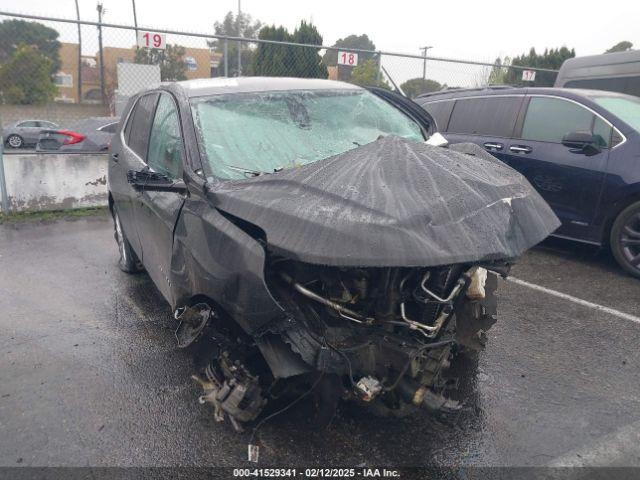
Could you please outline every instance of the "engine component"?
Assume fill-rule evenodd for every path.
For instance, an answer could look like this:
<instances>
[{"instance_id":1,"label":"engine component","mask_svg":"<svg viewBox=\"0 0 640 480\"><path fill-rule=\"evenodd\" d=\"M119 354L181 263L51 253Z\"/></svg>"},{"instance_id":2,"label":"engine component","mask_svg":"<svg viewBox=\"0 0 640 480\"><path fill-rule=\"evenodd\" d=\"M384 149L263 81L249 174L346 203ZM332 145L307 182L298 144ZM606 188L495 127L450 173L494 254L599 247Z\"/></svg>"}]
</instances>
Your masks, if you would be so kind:
<instances>
[{"instance_id":1,"label":"engine component","mask_svg":"<svg viewBox=\"0 0 640 480\"><path fill-rule=\"evenodd\" d=\"M398 391L405 400L415 406L434 412L452 413L461 409L462 405L458 402L436 393L424 386L419 386L409 379L404 378L398 385Z\"/></svg>"},{"instance_id":2,"label":"engine component","mask_svg":"<svg viewBox=\"0 0 640 480\"><path fill-rule=\"evenodd\" d=\"M223 421L226 413L236 432L244 431L241 422L248 422L254 420L260 413L266 402L262 396L258 378L251 375L246 368L237 361L232 363L226 351L218 361L219 365L209 364L205 370L206 381L195 375L191 376L203 387L204 393L199 399L200 404L211 403L214 408L214 418L218 421Z\"/></svg>"},{"instance_id":3,"label":"engine component","mask_svg":"<svg viewBox=\"0 0 640 480\"><path fill-rule=\"evenodd\" d=\"M485 287L487 279L488 272L485 268L479 267L474 267L468 271L471 280L468 288L466 294L467 298L471 300L480 300L485 298L486 294Z\"/></svg>"},{"instance_id":4,"label":"engine component","mask_svg":"<svg viewBox=\"0 0 640 480\"><path fill-rule=\"evenodd\" d=\"M359 314L345 307L339 303L333 301L325 298L306 288L298 283L294 282L292 278L285 273L281 273L281 277L288 283L292 285L297 291L309 298L336 310L341 316L357 323L370 323L374 320L370 318L364 318Z\"/></svg>"},{"instance_id":5,"label":"engine component","mask_svg":"<svg viewBox=\"0 0 640 480\"><path fill-rule=\"evenodd\" d=\"M367 376L362 378L356 383L355 388L356 392L359 398L366 402L373 400L383 389L382 383L375 378L371 376Z\"/></svg>"}]
</instances>

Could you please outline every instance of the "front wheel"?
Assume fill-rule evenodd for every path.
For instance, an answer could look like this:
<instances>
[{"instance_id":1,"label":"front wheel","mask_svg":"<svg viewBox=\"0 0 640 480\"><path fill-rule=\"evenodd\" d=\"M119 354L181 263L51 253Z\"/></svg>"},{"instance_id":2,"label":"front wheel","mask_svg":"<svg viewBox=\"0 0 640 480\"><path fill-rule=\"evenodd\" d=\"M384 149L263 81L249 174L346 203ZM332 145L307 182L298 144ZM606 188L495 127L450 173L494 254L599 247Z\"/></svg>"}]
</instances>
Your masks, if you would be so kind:
<instances>
[{"instance_id":1,"label":"front wheel","mask_svg":"<svg viewBox=\"0 0 640 480\"><path fill-rule=\"evenodd\" d=\"M18 149L22 147L24 143L23 138L16 134L12 134L7 137L7 138L6 142L9 147L16 149Z\"/></svg>"},{"instance_id":2,"label":"front wheel","mask_svg":"<svg viewBox=\"0 0 640 480\"><path fill-rule=\"evenodd\" d=\"M124 232L118 213L114 209L113 213L114 225L114 237L117 243L120 257L119 260L118 265L121 270L127 273L135 273L144 270L136 254L132 248Z\"/></svg>"},{"instance_id":3,"label":"front wheel","mask_svg":"<svg viewBox=\"0 0 640 480\"><path fill-rule=\"evenodd\" d=\"M622 268L632 275L640 278L640 202L636 202L629 206L620 213L613 224L610 236L610 243L612 252L615 258Z\"/></svg>"}]
</instances>

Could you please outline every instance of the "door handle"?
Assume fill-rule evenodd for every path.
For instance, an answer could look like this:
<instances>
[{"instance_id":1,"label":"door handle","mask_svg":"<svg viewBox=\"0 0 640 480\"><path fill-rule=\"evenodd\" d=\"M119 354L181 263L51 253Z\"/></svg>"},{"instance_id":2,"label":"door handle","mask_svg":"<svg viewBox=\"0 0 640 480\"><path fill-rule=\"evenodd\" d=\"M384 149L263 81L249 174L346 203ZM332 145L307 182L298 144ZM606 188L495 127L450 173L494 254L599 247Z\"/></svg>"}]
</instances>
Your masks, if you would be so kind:
<instances>
[{"instance_id":1,"label":"door handle","mask_svg":"<svg viewBox=\"0 0 640 480\"><path fill-rule=\"evenodd\" d=\"M527 154L532 152L532 148L528 146L521 146L515 145L517 146L510 146L509 150L512 152L517 153L523 153Z\"/></svg>"},{"instance_id":2,"label":"door handle","mask_svg":"<svg viewBox=\"0 0 640 480\"><path fill-rule=\"evenodd\" d=\"M119 158L119 154L115 153L112 153L111 155L111 159L116 162L118 162Z\"/></svg>"},{"instance_id":3,"label":"door handle","mask_svg":"<svg viewBox=\"0 0 640 480\"><path fill-rule=\"evenodd\" d=\"M487 142L484 144L485 149L490 150L497 150L499 151L503 149L503 145L499 143Z\"/></svg>"}]
</instances>

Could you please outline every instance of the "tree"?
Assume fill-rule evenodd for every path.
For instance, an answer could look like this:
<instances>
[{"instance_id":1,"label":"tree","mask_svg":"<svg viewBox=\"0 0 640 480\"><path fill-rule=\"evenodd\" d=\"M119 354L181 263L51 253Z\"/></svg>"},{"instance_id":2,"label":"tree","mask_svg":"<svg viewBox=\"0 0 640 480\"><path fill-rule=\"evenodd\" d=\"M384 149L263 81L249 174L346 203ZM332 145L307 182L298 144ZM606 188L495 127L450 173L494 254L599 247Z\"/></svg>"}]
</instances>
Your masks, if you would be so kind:
<instances>
[{"instance_id":1,"label":"tree","mask_svg":"<svg viewBox=\"0 0 640 480\"><path fill-rule=\"evenodd\" d=\"M322 59L319 54L319 48L303 47L292 47L293 58L292 66L293 64L292 76L306 78L328 78L327 66L322 63ZM311 45L322 45L323 38L313 24L301 21L300 25L294 32L292 36L293 42Z\"/></svg>"},{"instance_id":2,"label":"tree","mask_svg":"<svg viewBox=\"0 0 640 480\"><path fill-rule=\"evenodd\" d=\"M544 54L537 54L534 47L528 53L513 58L511 65L514 66L540 68L553 69L557 70L566 59L575 57L575 50L563 46L556 49L545 49ZM534 83L528 82L527 85L539 87L542 86L553 86L557 73L551 72L545 72L537 71ZM517 69L510 68L504 79L504 83L515 85L522 85L522 68Z\"/></svg>"},{"instance_id":3,"label":"tree","mask_svg":"<svg viewBox=\"0 0 640 480\"><path fill-rule=\"evenodd\" d=\"M410 98L414 98L421 94L440 90L447 87L443 85L436 81L431 79L425 79L418 77L406 81L400 85L401 90Z\"/></svg>"},{"instance_id":4,"label":"tree","mask_svg":"<svg viewBox=\"0 0 640 480\"><path fill-rule=\"evenodd\" d=\"M0 93L5 103L20 104L41 104L53 100L57 90L51 79L52 60L44 55L34 46L21 45L15 50L10 59L0 67Z\"/></svg>"},{"instance_id":5,"label":"tree","mask_svg":"<svg viewBox=\"0 0 640 480\"><path fill-rule=\"evenodd\" d=\"M301 47L264 43L260 43L255 53L252 66L252 73L256 75L269 76L286 76L306 78L327 78L328 72L319 54L319 48L307 47ZM264 40L281 41L317 45L322 45L322 37L312 24L302 21L299 27L291 34L282 26L278 27L272 26L262 28L258 38Z\"/></svg>"},{"instance_id":6,"label":"tree","mask_svg":"<svg viewBox=\"0 0 640 480\"><path fill-rule=\"evenodd\" d=\"M184 60L185 50L182 46L167 44L166 50L162 51L157 49L139 48L136 53L134 62L140 64L160 65L161 81L175 81L186 80L186 65Z\"/></svg>"},{"instance_id":7,"label":"tree","mask_svg":"<svg viewBox=\"0 0 640 480\"><path fill-rule=\"evenodd\" d=\"M252 70L255 75L262 76L292 76L287 64L291 59L291 51L293 47L275 44L261 43L258 47L253 58ZM291 36L283 26L277 27L275 25L263 27L258 37L263 40L284 41L291 41Z\"/></svg>"},{"instance_id":8,"label":"tree","mask_svg":"<svg viewBox=\"0 0 640 480\"><path fill-rule=\"evenodd\" d=\"M605 54L619 52L627 51L632 49L633 45L631 42L627 41L621 41L610 48L604 52Z\"/></svg>"},{"instance_id":9,"label":"tree","mask_svg":"<svg viewBox=\"0 0 640 480\"><path fill-rule=\"evenodd\" d=\"M237 17L230 11L226 15L222 22L215 21L214 30L216 35L227 36L232 36L250 38L257 38L263 24L257 20L254 21L250 15L243 13L239 15L239 22ZM238 41L227 41L227 62L230 76L236 76L239 74L238 61ZM248 75L252 73L252 69L254 50L249 42L241 42L241 57L242 75ZM222 54L221 65L224 65L224 40L216 39L208 42L209 47Z\"/></svg>"},{"instance_id":10,"label":"tree","mask_svg":"<svg viewBox=\"0 0 640 480\"><path fill-rule=\"evenodd\" d=\"M59 55L60 43L58 40L59 35L57 31L42 24L35 22L29 22L22 20L6 20L0 23L0 64L10 60L21 45L31 46L42 55L50 60L50 74L56 73L60 68L60 59Z\"/></svg>"},{"instance_id":11,"label":"tree","mask_svg":"<svg viewBox=\"0 0 640 480\"><path fill-rule=\"evenodd\" d=\"M333 46L341 50L349 51L353 49L368 50L376 51L376 46L365 33L361 35L350 35L344 38L337 40ZM323 58L323 62L327 67L332 66L337 66L338 79L344 81L349 81L354 67L343 65L337 65L338 55L338 50L327 50ZM376 55L372 53L368 53L358 52L358 56L359 64L371 59L375 59Z\"/></svg>"},{"instance_id":12,"label":"tree","mask_svg":"<svg viewBox=\"0 0 640 480\"><path fill-rule=\"evenodd\" d=\"M350 82L362 86L375 86L390 89L389 85L382 77L378 75L378 65L376 59L371 59L358 63L360 64L353 69Z\"/></svg>"},{"instance_id":13,"label":"tree","mask_svg":"<svg viewBox=\"0 0 640 480\"><path fill-rule=\"evenodd\" d=\"M511 63L510 57L505 57L503 61L501 58L496 58L495 64L490 71L487 84L492 85L503 85L507 83L506 78L509 71L509 66Z\"/></svg>"}]
</instances>

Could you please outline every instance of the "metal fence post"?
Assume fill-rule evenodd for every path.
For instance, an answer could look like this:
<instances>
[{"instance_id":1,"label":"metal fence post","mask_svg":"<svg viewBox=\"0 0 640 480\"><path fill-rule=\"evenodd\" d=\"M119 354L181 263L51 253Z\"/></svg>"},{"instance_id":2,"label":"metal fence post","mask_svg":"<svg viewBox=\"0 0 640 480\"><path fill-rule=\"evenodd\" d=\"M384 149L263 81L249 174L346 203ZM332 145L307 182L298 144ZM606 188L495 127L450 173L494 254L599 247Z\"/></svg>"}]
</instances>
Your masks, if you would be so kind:
<instances>
[{"instance_id":1,"label":"metal fence post","mask_svg":"<svg viewBox=\"0 0 640 480\"><path fill-rule=\"evenodd\" d=\"M225 37L223 46L224 66L224 76L227 77L229 76L228 67L228 39L226 38Z\"/></svg>"},{"instance_id":2,"label":"metal fence post","mask_svg":"<svg viewBox=\"0 0 640 480\"><path fill-rule=\"evenodd\" d=\"M6 213L10 213L10 208L8 199L8 195L6 185L4 163L3 159L4 149L4 139L0 134L0 192L2 203L2 212Z\"/></svg>"},{"instance_id":3,"label":"metal fence post","mask_svg":"<svg viewBox=\"0 0 640 480\"><path fill-rule=\"evenodd\" d=\"M378 52L377 71L376 77L376 81L377 85L381 85L381 77L382 73L381 71L382 67L381 62L382 64L382 52Z\"/></svg>"}]
</instances>

